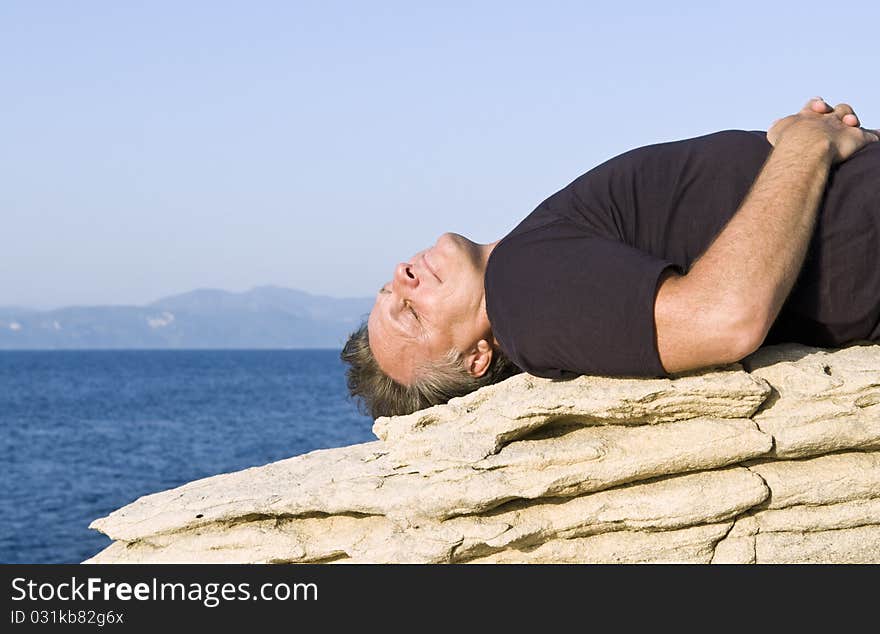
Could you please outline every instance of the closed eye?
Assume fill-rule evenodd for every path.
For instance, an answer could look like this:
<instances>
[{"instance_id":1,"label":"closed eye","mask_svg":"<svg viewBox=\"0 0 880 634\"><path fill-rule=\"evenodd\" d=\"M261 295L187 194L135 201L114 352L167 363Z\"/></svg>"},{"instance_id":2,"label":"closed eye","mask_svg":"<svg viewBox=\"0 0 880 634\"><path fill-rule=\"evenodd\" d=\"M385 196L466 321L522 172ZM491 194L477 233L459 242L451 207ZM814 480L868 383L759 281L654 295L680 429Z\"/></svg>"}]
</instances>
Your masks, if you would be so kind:
<instances>
[{"instance_id":1,"label":"closed eye","mask_svg":"<svg viewBox=\"0 0 880 634\"><path fill-rule=\"evenodd\" d=\"M410 300L403 300L405 304L417 321L420 321L418 315L414 309L409 301Z\"/></svg>"},{"instance_id":2,"label":"closed eye","mask_svg":"<svg viewBox=\"0 0 880 634\"><path fill-rule=\"evenodd\" d=\"M410 300L404 300L404 304L408 309L415 319L419 322L421 321L418 315L412 306ZM390 294L391 290L386 289L384 285L379 291L379 294Z\"/></svg>"}]
</instances>

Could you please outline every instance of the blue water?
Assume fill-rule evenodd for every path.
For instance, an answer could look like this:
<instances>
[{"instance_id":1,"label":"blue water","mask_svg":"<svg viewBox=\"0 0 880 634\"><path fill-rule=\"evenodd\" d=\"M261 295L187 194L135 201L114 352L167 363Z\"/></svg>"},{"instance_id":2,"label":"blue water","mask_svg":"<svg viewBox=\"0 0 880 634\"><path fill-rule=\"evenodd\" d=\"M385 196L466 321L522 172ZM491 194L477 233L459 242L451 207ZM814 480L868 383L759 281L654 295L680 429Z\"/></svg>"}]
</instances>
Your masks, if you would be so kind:
<instances>
[{"instance_id":1,"label":"blue water","mask_svg":"<svg viewBox=\"0 0 880 634\"><path fill-rule=\"evenodd\" d=\"M109 545L109 539L87 528L90 522L144 495L177 486L198 478L259 465L318 449L374 440L371 430L372 420L359 414L354 404L346 397L343 366L335 350L271 351L60 351L0 352L0 468L2 472L2 497L0 501L0 563L77 563Z\"/></svg>"}]
</instances>

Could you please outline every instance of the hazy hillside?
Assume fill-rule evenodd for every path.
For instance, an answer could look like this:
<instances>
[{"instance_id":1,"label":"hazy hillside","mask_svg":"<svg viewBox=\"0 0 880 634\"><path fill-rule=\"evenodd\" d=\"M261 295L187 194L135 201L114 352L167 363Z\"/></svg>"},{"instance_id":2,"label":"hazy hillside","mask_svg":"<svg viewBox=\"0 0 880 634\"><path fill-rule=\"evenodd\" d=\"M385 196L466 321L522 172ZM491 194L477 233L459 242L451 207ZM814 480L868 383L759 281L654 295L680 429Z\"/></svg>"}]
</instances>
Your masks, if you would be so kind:
<instances>
[{"instance_id":1,"label":"hazy hillside","mask_svg":"<svg viewBox=\"0 0 880 634\"><path fill-rule=\"evenodd\" d=\"M341 348L347 336L369 312L374 298L332 298L279 287L266 286L239 293L210 289L202 289L161 299L145 306L105 306L71 307L47 311L38 311L15 307L0 307L0 349L149 348Z\"/></svg>"}]
</instances>

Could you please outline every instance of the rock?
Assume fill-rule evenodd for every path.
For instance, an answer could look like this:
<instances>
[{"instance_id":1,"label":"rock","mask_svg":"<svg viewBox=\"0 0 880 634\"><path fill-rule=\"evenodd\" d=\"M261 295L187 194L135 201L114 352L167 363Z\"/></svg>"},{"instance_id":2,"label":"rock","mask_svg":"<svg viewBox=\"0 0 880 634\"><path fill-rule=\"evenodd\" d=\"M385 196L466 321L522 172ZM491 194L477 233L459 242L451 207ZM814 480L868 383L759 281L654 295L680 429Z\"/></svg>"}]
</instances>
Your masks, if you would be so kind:
<instances>
[{"instance_id":1,"label":"rock","mask_svg":"<svg viewBox=\"0 0 880 634\"><path fill-rule=\"evenodd\" d=\"M507 551L473 561L476 563L710 563L715 545L730 528L730 523L695 526L678 530L653 532L619 531L583 538L549 541L530 551Z\"/></svg>"},{"instance_id":2,"label":"rock","mask_svg":"<svg viewBox=\"0 0 880 634\"><path fill-rule=\"evenodd\" d=\"M826 564L830 563L849 564L878 562L878 545L880 545L880 526L872 525L848 529L814 532L779 532L759 535L756 544L756 563L819 563Z\"/></svg>"},{"instance_id":3,"label":"rock","mask_svg":"<svg viewBox=\"0 0 880 634\"><path fill-rule=\"evenodd\" d=\"M98 562L123 559L127 562L200 560L202 550L221 561L312 562L343 558L358 562L402 562L406 561L461 562L505 549L530 547L555 538L570 538L618 530L665 530L730 519L766 499L769 492L762 479L743 467L668 477L571 498L550 498L539 502L515 501L482 515L462 515L446 520L414 523L378 515L364 516L337 515L326 517L282 518L251 521L230 525L213 524L150 536L121 547L115 545L94 559Z\"/></svg>"},{"instance_id":4,"label":"rock","mask_svg":"<svg viewBox=\"0 0 880 634\"><path fill-rule=\"evenodd\" d=\"M849 528L814 531L772 531L751 536L729 537L718 543L711 563L819 563L824 564L839 563L877 563L880 544L880 525L871 524Z\"/></svg>"},{"instance_id":5,"label":"rock","mask_svg":"<svg viewBox=\"0 0 880 634\"><path fill-rule=\"evenodd\" d=\"M693 419L649 427L603 426L558 429L560 435L518 440L503 448L497 455L469 464L421 459L410 463L393 460L378 441L335 450L324 450L236 473L216 476L142 498L92 525L114 539L126 540L218 522L232 522L241 517L353 513L405 518L443 518L489 510L509 500L574 495L665 474L715 468L765 454L773 442L747 419Z\"/></svg>"},{"instance_id":6,"label":"rock","mask_svg":"<svg viewBox=\"0 0 880 634\"><path fill-rule=\"evenodd\" d=\"M769 385L739 370L740 366L731 364L726 371L718 370L682 375L676 379L635 379L581 376L568 381L549 380L522 374L449 402L404 416L378 418L372 428L376 436L388 443L392 452L399 452L402 459L411 459L416 456L472 462L496 453L505 445L550 424L605 425L610 424L629 425L652 424L698 418L749 418L770 393Z\"/></svg>"},{"instance_id":7,"label":"rock","mask_svg":"<svg viewBox=\"0 0 880 634\"><path fill-rule=\"evenodd\" d=\"M659 379L585 377L559 382L523 375L409 416L377 419L373 428L380 441L314 452L240 472L215 476L142 498L91 524L116 541L89 562L377 562L700 562L704 563L825 562L880 562L880 345L857 345L835 351L788 345L763 348L742 363Z\"/></svg>"},{"instance_id":8,"label":"rock","mask_svg":"<svg viewBox=\"0 0 880 634\"><path fill-rule=\"evenodd\" d=\"M743 361L752 376L765 379L773 388L773 394L764 407L754 418L760 429L773 436L775 441L774 456L788 458L812 456L845 449L862 448L880 448L880 372L877 365L877 345L856 345L836 352L793 345L782 349L778 346L763 348Z\"/></svg>"},{"instance_id":9,"label":"rock","mask_svg":"<svg viewBox=\"0 0 880 634\"><path fill-rule=\"evenodd\" d=\"M762 477L773 492L768 502L768 508L784 508L800 504L822 505L880 497L880 451L874 452L848 452L801 460L750 463L750 470Z\"/></svg>"}]
</instances>

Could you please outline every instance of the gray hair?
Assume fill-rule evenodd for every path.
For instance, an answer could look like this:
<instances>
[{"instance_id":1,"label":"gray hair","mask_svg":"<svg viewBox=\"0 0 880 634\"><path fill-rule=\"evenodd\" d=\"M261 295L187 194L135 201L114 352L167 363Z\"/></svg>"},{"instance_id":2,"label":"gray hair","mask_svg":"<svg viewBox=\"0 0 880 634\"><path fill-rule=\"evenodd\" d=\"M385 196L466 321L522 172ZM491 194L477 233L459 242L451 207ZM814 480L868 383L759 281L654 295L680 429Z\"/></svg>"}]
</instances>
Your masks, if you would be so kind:
<instances>
[{"instance_id":1,"label":"gray hair","mask_svg":"<svg viewBox=\"0 0 880 634\"><path fill-rule=\"evenodd\" d=\"M369 345L367 323L365 322L351 334L340 355L341 360L349 365L346 374L347 385L351 397L360 399L357 404L361 411L373 417L404 415L433 405L445 403L451 398L467 394L481 387L495 383L521 372L498 348L494 350L489 368L481 377L473 377L465 367L462 353L452 349L441 359L419 367L412 385L404 385L391 378L380 368Z\"/></svg>"}]
</instances>

